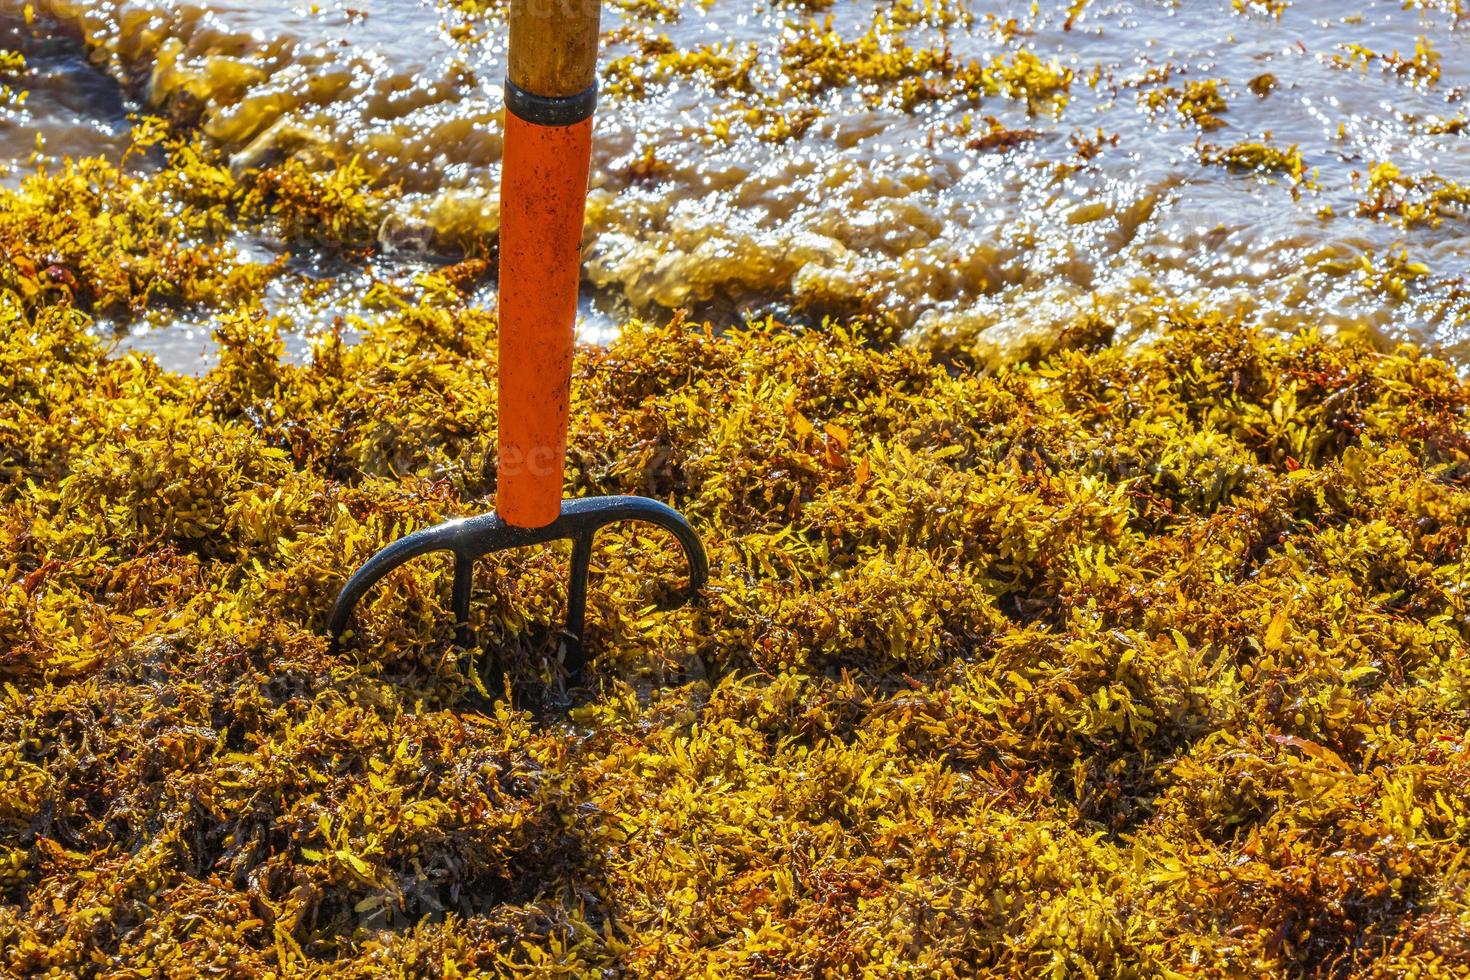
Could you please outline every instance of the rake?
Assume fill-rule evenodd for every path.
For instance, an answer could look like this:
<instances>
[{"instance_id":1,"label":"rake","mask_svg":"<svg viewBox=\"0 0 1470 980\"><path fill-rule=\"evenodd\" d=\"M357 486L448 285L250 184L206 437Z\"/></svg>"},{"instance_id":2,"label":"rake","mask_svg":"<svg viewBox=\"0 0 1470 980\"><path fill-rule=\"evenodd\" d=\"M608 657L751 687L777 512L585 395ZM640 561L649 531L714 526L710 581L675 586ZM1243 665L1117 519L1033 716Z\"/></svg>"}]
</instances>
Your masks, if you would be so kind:
<instances>
[{"instance_id":1,"label":"rake","mask_svg":"<svg viewBox=\"0 0 1470 980\"><path fill-rule=\"evenodd\" d=\"M590 558L596 533L610 524L641 521L670 531L683 550L690 576L683 603L696 598L707 580L708 560L696 531L680 513L657 501L632 495L562 500L585 201L590 171L600 0L511 0L505 122L500 195L498 474L494 512L452 521L411 534L382 549L356 571L341 590L328 616L327 630L335 640L347 630L354 609L371 588L389 572L424 554L447 551L455 555L452 606L460 646L473 645L470 611L474 561L492 553L562 540L573 541L562 659L570 678L579 680L585 664L584 627Z\"/></svg>"}]
</instances>

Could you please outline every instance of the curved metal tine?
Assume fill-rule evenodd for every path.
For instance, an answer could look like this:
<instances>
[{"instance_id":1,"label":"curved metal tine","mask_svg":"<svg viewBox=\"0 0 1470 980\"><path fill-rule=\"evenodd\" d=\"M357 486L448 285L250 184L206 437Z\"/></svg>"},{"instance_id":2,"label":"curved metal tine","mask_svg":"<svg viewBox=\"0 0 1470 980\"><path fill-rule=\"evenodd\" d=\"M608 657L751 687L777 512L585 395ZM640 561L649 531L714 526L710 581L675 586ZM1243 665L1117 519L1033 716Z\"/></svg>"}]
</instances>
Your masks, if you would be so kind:
<instances>
[{"instance_id":1,"label":"curved metal tine","mask_svg":"<svg viewBox=\"0 0 1470 980\"><path fill-rule=\"evenodd\" d=\"M569 676L574 682L580 680L585 664L585 616L591 554L595 530L578 535L574 540L569 579L563 661Z\"/></svg>"},{"instance_id":2,"label":"curved metal tine","mask_svg":"<svg viewBox=\"0 0 1470 980\"><path fill-rule=\"evenodd\" d=\"M367 591L390 572L414 558L435 551L451 551L455 557L453 605L459 645L469 647L475 641L469 623L474 561L492 552L563 539L574 541L569 587L564 661L570 675L577 678L585 665L584 635L586 602L592 541L597 530L613 523L638 522L651 524L669 531L679 541L689 566L689 586L683 601L695 599L708 578L708 557L695 530L681 514L660 502L642 497L617 496L580 499L566 502L559 518L545 528L527 529L507 525L494 513L451 521L406 536L373 555L344 585L328 615L327 630L335 642L346 630L352 613Z\"/></svg>"},{"instance_id":3,"label":"curved metal tine","mask_svg":"<svg viewBox=\"0 0 1470 980\"><path fill-rule=\"evenodd\" d=\"M443 524L411 534L389 545L373 555L345 583L335 600L327 619L327 632L335 641L346 631L352 613L363 596L379 581L395 569L422 555L437 551L453 551L459 556L455 543L462 532L463 521Z\"/></svg>"},{"instance_id":4,"label":"curved metal tine","mask_svg":"<svg viewBox=\"0 0 1470 980\"><path fill-rule=\"evenodd\" d=\"M452 605L456 626L456 642L461 647L467 649L474 644L474 633L470 624L470 607L474 570L473 559L456 552L455 557Z\"/></svg>"},{"instance_id":5,"label":"curved metal tine","mask_svg":"<svg viewBox=\"0 0 1470 980\"><path fill-rule=\"evenodd\" d=\"M618 507L607 506L587 516L591 519L581 522L585 528L573 538L574 544L571 562L565 635L563 646L563 662L572 683L580 682L586 664L585 641L585 619L591 555L596 530L620 523L646 523L670 532L680 544L689 567L689 585L680 605L686 604L698 596L707 580L708 560L701 541L683 516L657 502L641 498L592 498L618 503Z\"/></svg>"},{"instance_id":6,"label":"curved metal tine","mask_svg":"<svg viewBox=\"0 0 1470 980\"><path fill-rule=\"evenodd\" d=\"M656 500L631 496L613 496L581 499L568 502L558 523L576 535L586 534L590 537L602 528L617 523L645 523L664 529L673 535L684 553L689 569L689 585L684 597L685 603L696 598L708 580L708 558L698 535L685 517L677 511Z\"/></svg>"}]
</instances>

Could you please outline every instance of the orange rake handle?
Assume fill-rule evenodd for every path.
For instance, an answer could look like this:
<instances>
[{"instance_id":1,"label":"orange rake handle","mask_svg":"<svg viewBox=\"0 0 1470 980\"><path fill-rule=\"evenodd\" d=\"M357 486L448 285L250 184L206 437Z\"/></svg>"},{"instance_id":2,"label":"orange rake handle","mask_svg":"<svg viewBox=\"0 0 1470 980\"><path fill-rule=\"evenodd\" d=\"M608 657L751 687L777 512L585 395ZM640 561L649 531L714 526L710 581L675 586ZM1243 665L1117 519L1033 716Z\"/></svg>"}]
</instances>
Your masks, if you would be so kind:
<instances>
[{"instance_id":1,"label":"orange rake handle","mask_svg":"<svg viewBox=\"0 0 1470 980\"><path fill-rule=\"evenodd\" d=\"M560 514L568 425L570 380L580 268L582 226L590 161L591 118L563 128L531 123L507 113L501 194L499 334L499 478L496 506L502 517L513 525L532 528L548 525Z\"/></svg>"},{"instance_id":2,"label":"orange rake handle","mask_svg":"<svg viewBox=\"0 0 1470 980\"><path fill-rule=\"evenodd\" d=\"M459 646L475 644L470 622L474 561L493 553L566 539L573 543L560 657L570 679L579 680L585 663L584 626L591 557L597 532L608 525L635 522L654 525L672 534L688 560L689 584L678 604L697 599L708 575L708 560L700 539L686 518L662 502L637 496L594 497L563 502L561 497L568 428L569 399L582 229L589 172L600 0L511 0L510 46L501 195L499 335L499 474L496 512L454 520L410 534L382 548L345 581L328 615L325 627L335 643L347 632L356 605L392 570L429 552L448 551L455 556L452 598Z\"/></svg>"},{"instance_id":3,"label":"orange rake handle","mask_svg":"<svg viewBox=\"0 0 1470 980\"><path fill-rule=\"evenodd\" d=\"M570 381L586 194L589 180L599 6L597 0L514 0L511 9L500 214L498 514L511 526L530 528L546 527L560 516L568 424Z\"/></svg>"}]
</instances>

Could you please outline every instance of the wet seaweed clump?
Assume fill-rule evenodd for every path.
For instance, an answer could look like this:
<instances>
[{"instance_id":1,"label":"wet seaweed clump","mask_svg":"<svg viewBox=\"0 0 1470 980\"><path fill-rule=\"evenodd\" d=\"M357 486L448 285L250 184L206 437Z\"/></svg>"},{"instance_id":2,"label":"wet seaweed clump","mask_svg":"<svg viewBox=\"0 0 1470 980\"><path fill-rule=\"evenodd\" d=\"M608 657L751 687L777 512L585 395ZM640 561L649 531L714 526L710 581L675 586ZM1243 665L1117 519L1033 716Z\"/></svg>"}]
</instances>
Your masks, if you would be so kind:
<instances>
[{"instance_id":1,"label":"wet seaweed clump","mask_svg":"<svg viewBox=\"0 0 1470 980\"><path fill-rule=\"evenodd\" d=\"M24 55L19 52L7 49L0 49L0 110L11 111L19 109L26 103L29 94L26 89L17 84L27 71L27 63Z\"/></svg>"},{"instance_id":2,"label":"wet seaweed clump","mask_svg":"<svg viewBox=\"0 0 1470 980\"><path fill-rule=\"evenodd\" d=\"M1432 270L1425 263L1410 260L1406 247L1390 251L1380 259L1371 252L1359 257L1363 284L1376 292L1390 296L1400 301L1406 300L1412 283L1429 275Z\"/></svg>"},{"instance_id":3,"label":"wet seaweed clump","mask_svg":"<svg viewBox=\"0 0 1470 980\"><path fill-rule=\"evenodd\" d=\"M0 285L29 312L60 305L123 322L154 308L192 306L226 308L257 298L267 283L283 273L288 254L262 262L238 246L244 226L267 231L289 245L361 253L374 247L392 189L374 188L372 179L355 161L331 170L311 170L297 158L235 175L217 155L192 138L170 137L159 119L144 119L135 129L133 140L120 161L89 157L30 172L0 200Z\"/></svg>"},{"instance_id":4,"label":"wet seaweed clump","mask_svg":"<svg viewBox=\"0 0 1470 980\"><path fill-rule=\"evenodd\" d=\"M1265 175L1277 175L1286 177L1295 196L1302 188L1311 189L1317 187L1315 178L1307 169L1306 162L1298 146L1293 144L1283 149L1269 142L1269 133L1266 141L1244 140L1228 146L1206 143L1199 148L1201 162L1210 165L1222 166L1235 171Z\"/></svg>"},{"instance_id":5,"label":"wet seaweed clump","mask_svg":"<svg viewBox=\"0 0 1470 980\"><path fill-rule=\"evenodd\" d=\"M1023 49L1009 56L997 55L981 74L984 92L991 95L1003 94L1011 98L1025 101L1029 113L1059 116L1067 105L1071 84L1075 76L1073 70L1058 63L1055 59L1043 60L1031 51Z\"/></svg>"},{"instance_id":6,"label":"wet seaweed clump","mask_svg":"<svg viewBox=\"0 0 1470 980\"><path fill-rule=\"evenodd\" d=\"M1290 0L1232 0L1232 4L1235 11L1242 14L1249 14L1253 12L1263 12L1280 20L1285 11L1290 5Z\"/></svg>"},{"instance_id":7,"label":"wet seaweed clump","mask_svg":"<svg viewBox=\"0 0 1470 980\"><path fill-rule=\"evenodd\" d=\"M1170 86L1150 89L1140 95L1140 102L1153 111L1172 105L1180 115L1206 131L1223 127L1225 123L1218 114L1228 110L1228 102L1219 90L1220 82L1212 79L1191 81L1181 89Z\"/></svg>"},{"instance_id":8,"label":"wet seaweed clump","mask_svg":"<svg viewBox=\"0 0 1470 980\"><path fill-rule=\"evenodd\" d=\"M1447 217L1463 217L1470 206L1470 186L1432 173L1414 176L1406 175L1393 162L1383 161L1371 167L1367 176L1365 195L1359 202L1358 211L1360 215L1376 217L1396 217L1406 229L1422 224L1435 228Z\"/></svg>"},{"instance_id":9,"label":"wet seaweed clump","mask_svg":"<svg viewBox=\"0 0 1470 980\"><path fill-rule=\"evenodd\" d=\"M1427 37L1421 36L1416 40L1414 53L1409 56L1401 55L1396 49L1388 53L1379 52L1360 44L1350 43L1340 45L1345 54L1332 55L1331 63L1337 67L1346 68L1356 67L1364 71L1370 66L1376 64L1384 70L1417 86L1428 87L1437 83L1441 75L1440 54Z\"/></svg>"},{"instance_id":10,"label":"wet seaweed clump","mask_svg":"<svg viewBox=\"0 0 1470 980\"><path fill-rule=\"evenodd\" d=\"M1458 25L1470 11L1470 6L1466 5L1465 0L1405 0L1404 5L1406 9L1413 8L1424 10L1437 10L1451 14L1454 19L1454 23Z\"/></svg>"}]
</instances>

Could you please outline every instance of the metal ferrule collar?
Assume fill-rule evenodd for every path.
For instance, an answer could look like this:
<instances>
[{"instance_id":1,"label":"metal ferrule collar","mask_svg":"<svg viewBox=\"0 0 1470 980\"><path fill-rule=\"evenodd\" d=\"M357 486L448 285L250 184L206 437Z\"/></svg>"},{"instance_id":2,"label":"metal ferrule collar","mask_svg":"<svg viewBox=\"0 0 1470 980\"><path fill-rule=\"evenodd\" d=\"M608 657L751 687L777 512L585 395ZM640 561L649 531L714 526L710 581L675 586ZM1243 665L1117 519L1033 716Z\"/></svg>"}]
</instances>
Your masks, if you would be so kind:
<instances>
[{"instance_id":1,"label":"metal ferrule collar","mask_svg":"<svg viewBox=\"0 0 1470 980\"><path fill-rule=\"evenodd\" d=\"M522 89L507 77L504 88L505 103L508 110L522 120L536 125L564 127L581 122L593 115L597 98L597 87L595 83L584 91L570 96L550 97L535 94Z\"/></svg>"}]
</instances>

